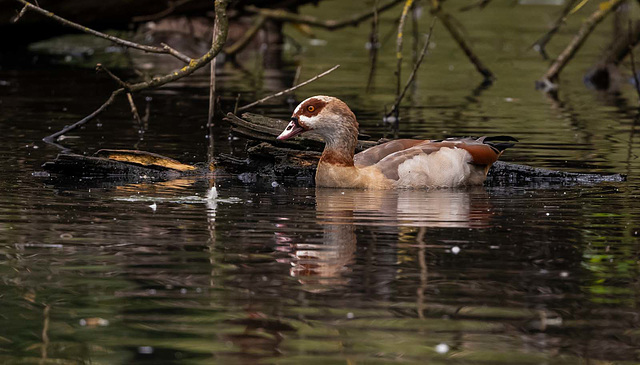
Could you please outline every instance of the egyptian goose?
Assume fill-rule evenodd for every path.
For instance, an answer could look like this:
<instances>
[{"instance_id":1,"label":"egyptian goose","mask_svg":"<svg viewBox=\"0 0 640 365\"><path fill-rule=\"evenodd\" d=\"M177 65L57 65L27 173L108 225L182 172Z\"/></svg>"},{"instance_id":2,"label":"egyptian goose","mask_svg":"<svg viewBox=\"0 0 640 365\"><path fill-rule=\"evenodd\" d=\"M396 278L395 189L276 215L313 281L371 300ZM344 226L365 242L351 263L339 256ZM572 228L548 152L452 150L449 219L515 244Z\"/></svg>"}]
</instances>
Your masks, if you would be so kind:
<instances>
[{"instance_id":1,"label":"egyptian goose","mask_svg":"<svg viewBox=\"0 0 640 365\"><path fill-rule=\"evenodd\" d=\"M514 138L505 136L438 140L418 140L404 139L391 141L371 148L354 155L357 139L359 126L354 114L344 102L334 97L326 96L314 96L305 100L297 106L286 129L276 139L285 140L308 131L313 131L323 138L325 146L316 171L316 186L323 187L380 189L453 187L473 185L481 185L485 180L488 170L506 148L514 145L508 141L518 141Z\"/></svg>"}]
</instances>

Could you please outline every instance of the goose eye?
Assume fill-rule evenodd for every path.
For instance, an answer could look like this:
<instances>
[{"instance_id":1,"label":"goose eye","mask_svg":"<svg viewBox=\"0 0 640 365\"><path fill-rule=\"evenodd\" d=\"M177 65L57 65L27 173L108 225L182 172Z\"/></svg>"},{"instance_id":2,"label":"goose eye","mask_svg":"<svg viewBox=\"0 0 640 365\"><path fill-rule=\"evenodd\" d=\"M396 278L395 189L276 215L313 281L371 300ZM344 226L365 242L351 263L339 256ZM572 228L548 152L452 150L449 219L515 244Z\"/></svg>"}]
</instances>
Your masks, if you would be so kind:
<instances>
[{"instance_id":1,"label":"goose eye","mask_svg":"<svg viewBox=\"0 0 640 365\"><path fill-rule=\"evenodd\" d=\"M307 107L307 109L309 112L313 112L315 109L315 107L311 105Z\"/></svg>"}]
</instances>

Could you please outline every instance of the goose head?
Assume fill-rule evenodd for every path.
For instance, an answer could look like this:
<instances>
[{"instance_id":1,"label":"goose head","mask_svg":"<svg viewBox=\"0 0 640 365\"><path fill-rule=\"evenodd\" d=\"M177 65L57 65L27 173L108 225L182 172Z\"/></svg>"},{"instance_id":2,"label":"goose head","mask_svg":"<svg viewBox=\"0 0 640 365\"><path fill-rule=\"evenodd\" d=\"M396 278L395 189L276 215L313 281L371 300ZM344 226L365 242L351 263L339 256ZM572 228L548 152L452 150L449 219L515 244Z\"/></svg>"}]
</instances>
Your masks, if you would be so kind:
<instances>
[{"instance_id":1,"label":"goose head","mask_svg":"<svg viewBox=\"0 0 640 365\"><path fill-rule=\"evenodd\" d=\"M338 98L327 96L314 96L305 100L298 105L294 111L290 122L283 132L276 138L279 140L285 140L306 132L313 132L321 136L327 145L327 147L354 146L357 140L358 130L358 125L355 115L346 104Z\"/></svg>"}]
</instances>

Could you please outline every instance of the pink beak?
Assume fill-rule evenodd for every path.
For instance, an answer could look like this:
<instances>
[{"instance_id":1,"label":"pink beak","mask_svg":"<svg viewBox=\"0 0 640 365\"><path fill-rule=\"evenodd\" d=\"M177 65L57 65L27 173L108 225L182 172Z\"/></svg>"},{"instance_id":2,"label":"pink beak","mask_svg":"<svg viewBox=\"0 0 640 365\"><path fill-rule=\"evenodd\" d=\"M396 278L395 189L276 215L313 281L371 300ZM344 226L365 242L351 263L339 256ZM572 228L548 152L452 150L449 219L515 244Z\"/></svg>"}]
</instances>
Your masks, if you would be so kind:
<instances>
[{"instance_id":1,"label":"pink beak","mask_svg":"<svg viewBox=\"0 0 640 365\"><path fill-rule=\"evenodd\" d=\"M292 138L297 135L305 131L298 123L296 118L292 118L292 119L288 125L285 129L277 138L277 140L286 140Z\"/></svg>"}]
</instances>

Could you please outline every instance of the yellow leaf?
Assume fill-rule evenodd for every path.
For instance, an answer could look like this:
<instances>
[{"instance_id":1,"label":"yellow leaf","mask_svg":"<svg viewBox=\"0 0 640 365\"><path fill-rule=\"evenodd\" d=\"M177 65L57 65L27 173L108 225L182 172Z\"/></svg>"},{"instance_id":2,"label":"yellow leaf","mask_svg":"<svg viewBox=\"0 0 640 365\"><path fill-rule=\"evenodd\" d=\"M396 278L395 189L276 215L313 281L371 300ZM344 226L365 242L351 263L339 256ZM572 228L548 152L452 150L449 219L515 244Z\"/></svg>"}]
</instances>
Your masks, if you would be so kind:
<instances>
[{"instance_id":1,"label":"yellow leaf","mask_svg":"<svg viewBox=\"0 0 640 365\"><path fill-rule=\"evenodd\" d=\"M601 11L606 11L610 9L613 5L614 1L608 0L610 1L601 2L599 5L600 12Z\"/></svg>"},{"instance_id":2,"label":"yellow leaf","mask_svg":"<svg viewBox=\"0 0 640 365\"><path fill-rule=\"evenodd\" d=\"M568 14L569 15L571 15L580 10L589 0L583 0L573 8Z\"/></svg>"}]
</instances>

